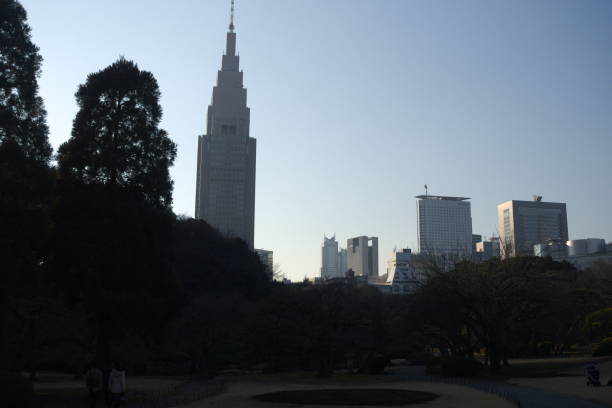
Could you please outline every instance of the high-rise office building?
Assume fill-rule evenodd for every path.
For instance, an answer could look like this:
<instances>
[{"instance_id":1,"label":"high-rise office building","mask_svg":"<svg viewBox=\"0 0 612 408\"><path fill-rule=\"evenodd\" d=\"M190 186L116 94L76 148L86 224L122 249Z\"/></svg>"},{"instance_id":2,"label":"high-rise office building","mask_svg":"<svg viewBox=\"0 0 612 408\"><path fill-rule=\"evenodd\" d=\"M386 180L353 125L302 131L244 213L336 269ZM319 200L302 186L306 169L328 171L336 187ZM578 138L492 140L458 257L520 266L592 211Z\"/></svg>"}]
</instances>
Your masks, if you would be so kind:
<instances>
[{"instance_id":1,"label":"high-rise office building","mask_svg":"<svg viewBox=\"0 0 612 408\"><path fill-rule=\"evenodd\" d=\"M566 203L541 202L541 196L535 196L533 201L524 201L512 200L498 205L498 219L500 239L500 249L503 257L527 255L534 255L534 245L550 241L559 241L564 242L568 240L568 231L566 207Z\"/></svg>"},{"instance_id":2,"label":"high-rise office building","mask_svg":"<svg viewBox=\"0 0 612 408\"><path fill-rule=\"evenodd\" d=\"M331 238L324 237L324 241L321 250L322 251L320 275L321 279L344 278L347 270L347 251L339 246L334 234Z\"/></svg>"},{"instance_id":3,"label":"high-rise office building","mask_svg":"<svg viewBox=\"0 0 612 408\"><path fill-rule=\"evenodd\" d=\"M340 277L338 271L338 244L334 236L330 238L324 236L324 240L322 248L322 261L320 275L321 278L326 279Z\"/></svg>"},{"instance_id":4,"label":"high-rise office building","mask_svg":"<svg viewBox=\"0 0 612 408\"><path fill-rule=\"evenodd\" d=\"M472 252L476 252L476 247L477 243L482 242L482 235L478 234L472 234Z\"/></svg>"},{"instance_id":5,"label":"high-rise office building","mask_svg":"<svg viewBox=\"0 0 612 408\"><path fill-rule=\"evenodd\" d=\"M339 248L338 257L338 277L345 277L346 273L348 269L347 262L347 250L343 248Z\"/></svg>"},{"instance_id":6,"label":"high-rise office building","mask_svg":"<svg viewBox=\"0 0 612 408\"><path fill-rule=\"evenodd\" d=\"M472 222L469 198L425 195L421 195L417 197L417 213L418 245L419 253L425 254L449 256L453 258L469 257L472 252Z\"/></svg>"},{"instance_id":7,"label":"high-rise office building","mask_svg":"<svg viewBox=\"0 0 612 408\"><path fill-rule=\"evenodd\" d=\"M376 237L359 236L347 240L347 268L353 270L356 276L378 277L378 238Z\"/></svg>"},{"instance_id":8,"label":"high-rise office building","mask_svg":"<svg viewBox=\"0 0 612 408\"><path fill-rule=\"evenodd\" d=\"M476 248L475 250L476 254L475 260L480 261L485 261L492 258L500 256L499 241L498 239L493 239L489 241L482 241L476 243Z\"/></svg>"},{"instance_id":9,"label":"high-rise office building","mask_svg":"<svg viewBox=\"0 0 612 408\"><path fill-rule=\"evenodd\" d=\"M403 249L403 250L394 252L392 256L387 263L387 269L386 284L390 286L390 294L409 294L415 292L420 283L412 260L412 254L410 249Z\"/></svg>"},{"instance_id":10,"label":"high-rise office building","mask_svg":"<svg viewBox=\"0 0 612 408\"><path fill-rule=\"evenodd\" d=\"M250 111L247 105L247 92L243 85L243 73L239 68L239 57L236 53L236 34L234 30L232 6L232 15L226 41L226 51L222 58L222 65L217 77L217 83L213 90L211 103L208 107L206 134L198 138L197 175L195 217L206 221L225 235L242 238L252 249L254 242L255 178L256 166L256 140L249 136Z\"/></svg>"},{"instance_id":11,"label":"high-rise office building","mask_svg":"<svg viewBox=\"0 0 612 408\"><path fill-rule=\"evenodd\" d=\"M273 277L274 272L273 263L273 251L269 250L261 249L255 249L255 251L259 257L262 263L266 266L266 270L271 280Z\"/></svg>"}]
</instances>

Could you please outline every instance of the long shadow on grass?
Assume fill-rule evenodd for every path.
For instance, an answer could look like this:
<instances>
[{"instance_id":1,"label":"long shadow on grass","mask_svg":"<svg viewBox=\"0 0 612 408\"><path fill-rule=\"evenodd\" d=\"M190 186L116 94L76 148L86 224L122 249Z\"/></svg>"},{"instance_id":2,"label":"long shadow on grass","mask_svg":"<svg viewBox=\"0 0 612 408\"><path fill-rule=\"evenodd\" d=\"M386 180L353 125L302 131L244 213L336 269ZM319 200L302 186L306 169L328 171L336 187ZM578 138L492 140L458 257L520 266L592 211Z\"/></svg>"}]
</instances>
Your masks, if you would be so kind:
<instances>
[{"instance_id":1,"label":"long shadow on grass","mask_svg":"<svg viewBox=\"0 0 612 408\"><path fill-rule=\"evenodd\" d=\"M362 405L402 405L428 402L438 397L438 395L432 393L419 391L394 389L327 389L305 390L294 390L274 392L254 396L251 398L261 401L281 403L307 404L316 405L351 405L355 406Z\"/></svg>"}]
</instances>

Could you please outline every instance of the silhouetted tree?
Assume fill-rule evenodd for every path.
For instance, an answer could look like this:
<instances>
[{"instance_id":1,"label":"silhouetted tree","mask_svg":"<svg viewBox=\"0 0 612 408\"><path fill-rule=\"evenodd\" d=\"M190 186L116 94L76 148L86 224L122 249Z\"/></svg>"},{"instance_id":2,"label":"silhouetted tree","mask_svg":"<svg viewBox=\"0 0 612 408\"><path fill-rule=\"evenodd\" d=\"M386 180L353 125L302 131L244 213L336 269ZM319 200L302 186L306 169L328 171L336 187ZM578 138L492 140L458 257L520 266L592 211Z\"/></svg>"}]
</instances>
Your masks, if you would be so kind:
<instances>
[{"instance_id":1,"label":"silhouetted tree","mask_svg":"<svg viewBox=\"0 0 612 408\"><path fill-rule=\"evenodd\" d=\"M481 264L463 262L456 265L454 270L434 276L420 291L421 302L435 302L439 311L432 310L424 317L430 325L439 329L439 333L445 335L449 345L461 343L461 336L473 335L486 349L493 374L499 372L502 361L506 361L519 343L525 343L545 332L549 335L555 331L550 326L542 330L546 323L562 317L558 304L565 296L575 279L575 269L566 263L558 263L546 258L530 257L519 257L504 260L494 259ZM463 343L468 345L471 338L466 338Z\"/></svg>"},{"instance_id":2,"label":"silhouetted tree","mask_svg":"<svg viewBox=\"0 0 612 408\"><path fill-rule=\"evenodd\" d=\"M245 342L247 331L246 320L254 308L254 304L239 293L224 292L223 294L199 296L191 300L188 306L182 311L181 318L176 321L172 337L169 343L169 350L177 350L186 355L190 362L191 374L198 373L206 375L213 375L218 369L231 366L235 367L244 365L249 348Z\"/></svg>"},{"instance_id":3,"label":"silhouetted tree","mask_svg":"<svg viewBox=\"0 0 612 408\"><path fill-rule=\"evenodd\" d=\"M582 324L582 329L589 340L594 341L598 341L610 336L612 333L612 307L608 307L593 312L584 317Z\"/></svg>"},{"instance_id":4,"label":"silhouetted tree","mask_svg":"<svg viewBox=\"0 0 612 408\"><path fill-rule=\"evenodd\" d=\"M605 261L594 262L588 269L581 271L580 276L584 286L596 292L601 298L604 303L608 305L612 305L612 261L605 262Z\"/></svg>"},{"instance_id":5,"label":"silhouetted tree","mask_svg":"<svg viewBox=\"0 0 612 408\"><path fill-rule=\"evenodd\" d=\"M17 331L30 337L32 329L32 321L27 313L23 313L24 300L31 303L41 295L41 277L45 262L45 245L49 235L49 216L53 179L48 163L51 155L43 101L38 94L37 78L40 74L42 58L39 54L37 46L32 43L26 12L19 2L12 0L0 0L0 263L2 270L0 274L0 368L21 369L24 361L18 357L23 355L22 342L17 341ZM10 330L6 324L11 321Z\"/></svg>"},{"instance_id":6,"label":"silhouetted tree","mask_svg":"<svg viewBox=\"0 0 612 408\"><path fill-rule=\"evenodd\" d=\"M146 338L155 338L161 334L164 325L176 312L179 302L176 282L172 269L172 225L174 217L171 211L172 187L169 171L176 154L176 146L158 126L161 118L160 94L156 80L150 72L139 70L136 64L122 58L106 68L88 76L86 83L80 86L76 94L79 110L74 121L71 138L60 147L58 157L59 176L58 187L59 201L56 213L56 225L54 275L71 301L84 304L97 331L96 356L102 361L109 362L110 342L124 337L126 333L135 333Z\"/></svg>"},{"instance_id":7,"label":"silhouetted tree","mask_svg":"<svg viewBox=\"0 0 612 408\"><path fill-rule=\"evenodd\" d=\"M285 280L286 276L282 269L281 264L279 263L274 263L272 269L272 280L281 282Z\"/></svg>"},{"instance_id":8,"label":"silhouetted tree","mask_svg":"<svg viewBox=\"0 0 612 408\"><path fill-rule=\"evenodd\" d=\"M257 299L266 294L269 288L269 278L265 266L255 252L251 251L243 240L236 238L227 238L220 235L218 231L202 220L188 219L183 218L176 221L174 228L174 266L178 277L184 290L193 298L204 295L212 295L236 292L252 300Z\"/></svg>"},{"instance_id":9,"label":"silhouetted tree","mask_svg":"<svg viewBox=\"0 0 612 408\"><path fill-rule=\"evenodd\" d=\"M0 0L0 144L4 144L8 140L14 141L21 149L27 158L46 164L51 156L51 149L48 139L48 128L46 122L46 112L44 108L42 99L38 94L38 88L37 79L40 74L42 58L38 53L39 49L31 40L30 28L27 22L27 15L25 10L17 0Z\"/></svg>"},{"instance_id":10,"label":"silhouetted tree","mask_svg":"<svg viewBox=\"0 0 612 408\"><path fill-rule=\"evenodd\" d=\"M168 171L176 156L176 146L168 137L166 131L158 127L163 112L159 102L160 93L157 82L151 72L139 70L135 63L121 58L104 70L89 75L85 84L80 86L75 96L79 109L73 124L72 137L59 148L58 161L60 176L65 180L84 185L104 186L111 195L118 189L129 191L141 196L146 202L166 211L171 210L173 185Z\"/></svg>"},{"instance_id":11,"label":"silhouetted tree","mask_svg":"<svg viewBox=\"0 0 612 408\"><path fill-rule=\"evenodd\" d=\"M245 342L248 316L254 309L254 302L267 294L271 284L266 268L261 262L259 256L249 248L243 240L224 237L216 230L204 221L180 217L174 225L174 266L181 288L189 302L181 317L175 324L171 345L190 357L192 371L209 374L213 373L219 368L243 363L249 348Z\"/></svg>"},{"instance_id":12,"label":"silhouetted tree","mask_svg":"<svg viewBox=\"0 0 612 408\"><path fill-rule=\"evenodd\" d=\"M268 369L273 371L298 367L310 368L315 365L319 376L328 376L332 374L336 365L345 362L346 353L350 353L360 367L371 357L379 353L386 353L386 346L389 341L385 325L384 302L383 296L377 289L366 286L358 286L339 281L320 285L314 285L306 283L295 285L276 285L271 295L261 301L249 329L252 343L260 358L264 359Z\"/></svg>"}]
</instances>

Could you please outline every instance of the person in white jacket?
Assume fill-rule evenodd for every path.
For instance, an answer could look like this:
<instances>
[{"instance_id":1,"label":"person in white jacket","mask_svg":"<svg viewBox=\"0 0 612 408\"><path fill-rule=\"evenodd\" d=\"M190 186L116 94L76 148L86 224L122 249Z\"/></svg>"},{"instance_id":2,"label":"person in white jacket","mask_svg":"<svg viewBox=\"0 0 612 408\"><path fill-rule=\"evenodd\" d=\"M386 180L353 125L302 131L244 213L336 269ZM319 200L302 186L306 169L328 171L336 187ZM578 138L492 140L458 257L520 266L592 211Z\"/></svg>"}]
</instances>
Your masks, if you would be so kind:
<instances>
[{"instance_id":1,"label":"person in white jacket","mask_svg":"<svg viewBox=\"0 0 612 408\"><path fill-rule=\"evenodd\" d=\"M111 406L114 408L119 407L124 397L126 388L126 382L125 371L119 368L118 364L113 364L112 369L109 375L108 384L108 390L111 396Z\"/></svg>"}]
</instances>

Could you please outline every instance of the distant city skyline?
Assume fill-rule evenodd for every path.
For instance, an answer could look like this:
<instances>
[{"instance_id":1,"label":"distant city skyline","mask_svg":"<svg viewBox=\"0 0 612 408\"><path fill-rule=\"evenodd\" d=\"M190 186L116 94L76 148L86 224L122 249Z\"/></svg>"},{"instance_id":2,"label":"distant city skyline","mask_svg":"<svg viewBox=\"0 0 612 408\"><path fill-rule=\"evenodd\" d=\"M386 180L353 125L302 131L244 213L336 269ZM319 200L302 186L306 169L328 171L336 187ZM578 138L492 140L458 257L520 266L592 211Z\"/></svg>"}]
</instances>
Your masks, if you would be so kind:
<instances>
[{"instance_id":1,"label":"distant city skyline","mask_svg":"<svg viewBox=\"0 0 612 408\"><path fill-rule=\"evenodd\" d=\"M487 237L498 234L496 206L509 200L528 200L536 193L547 201L567 203L569 238L600 237L612 242L612 218L608 216L612 193L609 181L612 126L611 56L612 30L612 1L543 0L538 2L391 0L383 2L356 0L293 2L278 0L255 2L237 1L236 28L252 113L251 136L258 139L255 247L273 250L275 260L291 280L317 276L321 265L321 235L334 229L342 239L366 234L379 237L379 268L382 272L393 248L417 248L417 228L413 197L424 192L422 186L427 182L432 193L471 197L473 232ZM90 73L103 69L122 55L154 74L161 88L164 116L161 125L178 145L178 155L173 169L175 213L194 216L197 137L205 129L206 108L219 65L229 18L229 0L167 2L150 0L89 2L73 0L50 2L23 0L34 40L44 58L39 90L47 108L51 143L55 149L69 137L76 110L74 94Z\"/></svg>"}]
</instances>

